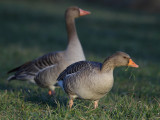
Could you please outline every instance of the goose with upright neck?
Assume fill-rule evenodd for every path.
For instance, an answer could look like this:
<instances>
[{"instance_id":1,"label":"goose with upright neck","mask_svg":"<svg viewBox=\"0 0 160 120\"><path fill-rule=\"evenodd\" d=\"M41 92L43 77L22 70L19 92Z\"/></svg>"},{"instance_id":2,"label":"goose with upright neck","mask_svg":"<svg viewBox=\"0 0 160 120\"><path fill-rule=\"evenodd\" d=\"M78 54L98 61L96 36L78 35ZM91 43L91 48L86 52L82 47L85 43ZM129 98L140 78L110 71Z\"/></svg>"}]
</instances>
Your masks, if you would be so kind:
<instances>
[{"instance_id":1,"label":"goose with upright neck","mask_svg":"<svg viewBox=\"0 0 160 120\"><path fill-rule=\"evenodd\" d=\"M71 7L67 9L65 13L66 25L67 32L68 38L68 44L67 48L65 52L66 56L65 58L67 59L71 59L69 58L72 57L72 60L77 59L85 59L85 58L81 44L78 37L76 28L75 23L75 18L79 18L78 17L90 14L90 12L89 11L85 11L77 7ZM74 63L74 62L75 61L71 62Z\"/></svg>"},{"instance_id":2,"label":"goose with upright neck","mask_svg":"<svg viewBox=\"0 0 160 120\"><path fill-rule=\"evenodd\" d=\"M116 53L106 59L105 60L103 63L88 61L83 61L77 62L69 66L61 73L57 79L58 81L59 86L63 88L65 92L69 95L69 104L70 108L71 108L73 104L73 100L76 98L86 99L89 100L93 100L94 102L94 108L97 108L98 106L99 99L103 97L110 91L112 87L114 82L113 71L115 67L126 66L134 67L138 68L139 66L133 62L129 55L123 52L116 52Z\"/></svg>"},{"instance_id":3,"label":"goose with upright neck","mask_svg":"<svg viewBox=\"0 0 160 120\"><path fill-rule=\"evenodd\" d=\"M75 23L75 18L79 18L78 17L90 14L90 12L89 11L85 11L75 6L71 7L69 7L65 12L66 27L67 31L68 39L68 45L66 49L67 50L62 51L52 52L44 55L34 60L28 62L20 66L13 69L8 72L9 73L15 72L13 75L8 78L9 81L14 80L19 80L28 81L34 83L43 88L47 88L50 90L49 93L49 94L54 93L55 86L54 85L59 74L69 65L75 62L82 61L80 60L85 60L85 55L84 55L82 47L77 34Z\"/></svg>"}]
</instances>

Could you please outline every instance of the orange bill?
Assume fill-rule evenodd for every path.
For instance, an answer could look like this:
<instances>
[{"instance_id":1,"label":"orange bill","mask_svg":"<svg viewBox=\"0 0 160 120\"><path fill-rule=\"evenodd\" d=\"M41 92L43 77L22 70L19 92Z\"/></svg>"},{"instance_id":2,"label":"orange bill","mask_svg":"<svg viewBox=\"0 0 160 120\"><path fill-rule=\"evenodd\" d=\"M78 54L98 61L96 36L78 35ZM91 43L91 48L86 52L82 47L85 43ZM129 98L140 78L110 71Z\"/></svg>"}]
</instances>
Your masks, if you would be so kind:
<instances>
[{"instance_id":1,"label":"orange bill","mask_svg":"<svg viewBox=\"0 0 160 120\"><path fill-rule=\"evenodd\" d=\"M82 16L90 14L90 12L88 11L83 10L79 8L80 14L80 16Z\"/></svg>"},{"instance_id":2,"label":"orange bill","mask_svg":"<svg viewBox=\"0 0 160 120\"><path fill-rule=\"evenodd\" d=\"M135 63L135 61L134 63L132 59L129 59L129 61L128 66L138 68L140 66Z\"/></svg>"}]
</instances>

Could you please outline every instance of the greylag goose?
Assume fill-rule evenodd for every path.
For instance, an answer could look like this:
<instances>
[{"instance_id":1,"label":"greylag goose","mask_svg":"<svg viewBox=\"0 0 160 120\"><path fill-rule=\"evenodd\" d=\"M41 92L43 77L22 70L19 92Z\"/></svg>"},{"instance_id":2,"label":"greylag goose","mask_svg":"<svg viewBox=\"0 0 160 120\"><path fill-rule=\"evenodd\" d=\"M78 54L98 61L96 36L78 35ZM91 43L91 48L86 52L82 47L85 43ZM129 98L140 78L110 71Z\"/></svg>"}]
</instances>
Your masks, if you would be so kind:
<instances>
[{"instance_id":1,"label":"greylag goose","mask_svg":"<svg viewBox=\"0 0 160 120\"><path fill-rule=\"evenodd\" d=\"M22 80L29 81L33 83L37 82L36 83L37 85L44 88L49 88L49 94L53 93L55 88L53 85L54 85L59 74L69 65L73 63L78 61L85 60L85 55L84 55L82 47L77 34L75 24L75 18L79 18L78 17L90 14L90 12L89 11L85 11L79 8L74 6L75 7L69 7L65 12L66 27L67 31L68 39L68 45L66 49L66 50L63 51L53 52L46 54L32 61L30 61L18 67L13 69L8 72L9 73L15 72L16 73L8 78L9 81L14 80ZM51 68L50 70L46 70L49 68ZM36 78L34 77L37 76Z\"/></svg>"},{"instance_id":2,"label":"greylag goose","mask_svg":"<svg viewBox=\"0 0 160 120\"><path fill-rule=\"evenodd\" d=\"M58 81L58 85L63 88L65 92L69 95L69 107L71 108L73 104L73 100L76 98L91 100L95 101L94 102L94 108L97 108L98 106L99 99L105 96L111 89L113 85L114 79L113 75L113 71L115 67L123 66L127 66L134 67L138 68L139 66L135 64L132 60L129 55L123 52L116 52L116 53L109 57L105 59L106 60L102 63L89 61L80 61L70 65L61 73L57 79Z\"/></svg>"}]
</instances>

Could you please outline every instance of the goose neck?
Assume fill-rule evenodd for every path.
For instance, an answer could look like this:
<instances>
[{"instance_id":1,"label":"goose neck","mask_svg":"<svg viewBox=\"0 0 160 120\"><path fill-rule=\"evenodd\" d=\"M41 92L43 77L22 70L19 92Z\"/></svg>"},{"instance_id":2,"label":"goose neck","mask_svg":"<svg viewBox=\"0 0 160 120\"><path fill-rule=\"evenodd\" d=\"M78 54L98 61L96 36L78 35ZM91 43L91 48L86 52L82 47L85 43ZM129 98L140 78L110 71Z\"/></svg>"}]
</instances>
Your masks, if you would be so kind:
<instances>
[{"instance_id":1,"label":"goose neck","mask_svg":"<svg viewBox=\"0 0 160 120\"><path fill-rule=\"evenodd\" d=\"M68 41L69 43L77 39L78 39L76 28L75 23L75 19L71 17L67 17L66 20L66 26L68 38Z\"/></svg>"},{"instance_id":2,"label":"goose neck","mask_svg":"<svg viewBox=\"0 0 160 120\"><path fill-rule=\"evenodd\" d=\"M101 69L101 72L109 72L114 70L115 66L113 62L113 61L107 59L107 60L104 61Z\"/></svg>"}]
</instances>

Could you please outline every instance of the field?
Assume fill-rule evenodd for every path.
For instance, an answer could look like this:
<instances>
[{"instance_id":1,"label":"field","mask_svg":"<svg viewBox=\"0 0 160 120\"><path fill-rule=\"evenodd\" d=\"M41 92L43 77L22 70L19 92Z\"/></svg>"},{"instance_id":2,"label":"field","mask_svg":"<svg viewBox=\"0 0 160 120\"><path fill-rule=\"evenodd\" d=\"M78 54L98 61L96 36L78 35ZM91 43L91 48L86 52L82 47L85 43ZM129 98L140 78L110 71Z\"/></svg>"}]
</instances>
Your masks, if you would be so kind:
<instances>
[{"instance_id":1,"label":"field","mask_svg":"<svg viewBox=\"0 0 160 120\"><path fill-rule=\"evenodd\" d=\"M153 120L160 119L160 40L160 16L157 14L148 14L143 12L139 12L123 10L115 10L103 7L97 6L93 4L89 5L82 3L74 3L70 2L62 4L59 2L32 2L26 2L0 1L0 83L0 120L14 120L23 119L30 120L47 119L49 120L54 119L91 120L95 119L100 120L115 120L119 119L128 120L136 119L143 120L149 119ZM129 54L140 67L137 69L124 67L115 69L114 74L115 79L113 88L105 97L100 100L99 108L94 111L92 102L83 100L75 100L72 110L68 110L68 97L62 90L56 89L57 93L55 97L48 95L48 90L40 88L27 82L15 81L8 83L7 80L7 71L28 61L36 58L48 52L65 49L67 43L64 19L64 12L67 7L74 4L77 5L83 9L91 11L91 15L81 17L76 20L76 24L78 35L84 50L87 60L103 62L106 57L117 51L123 51Z\"/></svg>"}]
</instances>

